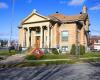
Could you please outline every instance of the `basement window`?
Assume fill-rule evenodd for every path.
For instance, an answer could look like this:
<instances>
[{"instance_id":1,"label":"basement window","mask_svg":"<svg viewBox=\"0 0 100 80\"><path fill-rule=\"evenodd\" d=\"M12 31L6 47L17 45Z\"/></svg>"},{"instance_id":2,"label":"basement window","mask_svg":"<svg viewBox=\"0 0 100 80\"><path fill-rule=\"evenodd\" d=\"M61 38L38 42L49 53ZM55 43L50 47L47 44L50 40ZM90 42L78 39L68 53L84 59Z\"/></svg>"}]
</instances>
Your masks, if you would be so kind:
<instances>
[{"instance_id":1,"label":"basement window","mask_svg":"<svg viewBox=\"0 0 100 80\"><path fill-rule=\"evenodd\" d=\"M62 52L64 52L68 51L68 46L62 46Z\"/></svg>"}]
</instances>

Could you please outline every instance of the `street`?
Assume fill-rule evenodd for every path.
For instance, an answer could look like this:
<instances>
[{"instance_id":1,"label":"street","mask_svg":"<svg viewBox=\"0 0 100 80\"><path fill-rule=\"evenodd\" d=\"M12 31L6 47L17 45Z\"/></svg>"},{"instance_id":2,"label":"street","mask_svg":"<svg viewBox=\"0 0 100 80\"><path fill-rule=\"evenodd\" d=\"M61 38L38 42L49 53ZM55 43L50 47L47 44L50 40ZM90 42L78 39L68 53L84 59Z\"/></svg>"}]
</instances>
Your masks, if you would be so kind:
<instances>
[{"instance_id":1,"label":"street","mask_svg":"<svg viewBox=\"0 0 100 80\"><path fill-rule=\"evenodd\" d=\"M0 51L8 50L8 47L0 47Z\"/></svg>"},{"instance_id":2,"label":"street","mask_svg":"<svg viewBox=\"0 0 100 80\"><path fill-rule=\"evenodd\" d=\"M58 65L40 66L30 67L18 68L14 68L0 69L0 80L100 80L100 63L79 63L77 64L66 64Z\"/></svg>"}]
</instances>

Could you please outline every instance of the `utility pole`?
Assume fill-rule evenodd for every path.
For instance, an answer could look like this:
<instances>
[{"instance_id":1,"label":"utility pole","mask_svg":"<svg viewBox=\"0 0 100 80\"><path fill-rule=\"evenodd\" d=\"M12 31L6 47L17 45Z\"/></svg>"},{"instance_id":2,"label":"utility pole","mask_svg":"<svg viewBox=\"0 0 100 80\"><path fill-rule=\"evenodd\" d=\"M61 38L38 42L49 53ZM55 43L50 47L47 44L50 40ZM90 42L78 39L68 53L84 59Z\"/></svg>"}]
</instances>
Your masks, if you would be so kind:
<instances>
[{"instance_id":1,"label":"utility pole","mask_svg":"<svg viewBox=\"0 0 100 80\"><path fill-rule=\"evenodd\" d=\"M11 45L12 37L13 29L14 17L14 7L15 3L14 5L15 1L13 0L12 0L12 4L11 13L11 25L10 38L10 47Z\"/></svg>"}]
</instances>

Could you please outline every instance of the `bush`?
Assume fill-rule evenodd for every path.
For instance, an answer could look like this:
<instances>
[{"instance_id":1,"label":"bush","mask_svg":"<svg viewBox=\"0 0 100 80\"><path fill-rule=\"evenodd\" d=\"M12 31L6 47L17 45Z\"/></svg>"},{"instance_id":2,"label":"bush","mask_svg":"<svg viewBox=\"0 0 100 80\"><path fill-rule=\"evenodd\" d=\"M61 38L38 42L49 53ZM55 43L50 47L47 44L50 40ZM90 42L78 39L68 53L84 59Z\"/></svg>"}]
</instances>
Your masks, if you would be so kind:
<instances>
[{"instance_id":1,"label":"bush","mask_svg":"<svg viewBox=\"0 0 100 80\"><path fill-rule=\"evenodd\" d=\"M29 55L25 57L27 58L25 59L30 60L36 60L37 58L33 55Z\"/></svg>"},{"instance_id":2,"label":"bush","mask_svg":"<svg viewBox=\"0 0 100 80\"><path fill-rule=\"evenodd\" d=\"M81 45L80 45L78 49L80 55L86 54L85 53L85 46ZM76 48L75 44L73 44L71 49L70 54L71 54L75 55L76 53ZM78 54L78 53L77 52L77 54Z\"/></svg>"},{"instance_id":3,"label":"bush","mask_svg":"<svg viewBox=\"0 0 100 80\"><path fill-rule=\"evenodd\" d=\"M43 55L39 58L37 58L33 55L27 55L25 59L28 60L39 60L52 59L68 59L68 55L64 54L58 54L60 55L52 54L47 54Z\"/></svg>"},{"instance_id":4,"label":"bush","mask_svg":"<svg viewBox=\"0 0 100 80\"><path fill-rule=\"evenodd\" d=\"M80 55L81 55L85 54L85 46L81 45L80 45Z\"/></svg>"},{"instance_id":5,"label":"bush","mask_svg":"<svg viewBox=\"0 0 100 80\"><path fill-rule=\"evenodd\" d=\"M71 54L75 55L76 53L76 47L74 43L71 48L70 54Z\"/></svg>"},{"instance_id":6,"label":"bush","mask_svg":"<svg viewBox=\"0 0 100 80\"><path fill-rule=\"evenodd\" d=\"M59 53L56 48L53 48L52 51L53 54L59 54Z\"/></svg>"}]
</instances>

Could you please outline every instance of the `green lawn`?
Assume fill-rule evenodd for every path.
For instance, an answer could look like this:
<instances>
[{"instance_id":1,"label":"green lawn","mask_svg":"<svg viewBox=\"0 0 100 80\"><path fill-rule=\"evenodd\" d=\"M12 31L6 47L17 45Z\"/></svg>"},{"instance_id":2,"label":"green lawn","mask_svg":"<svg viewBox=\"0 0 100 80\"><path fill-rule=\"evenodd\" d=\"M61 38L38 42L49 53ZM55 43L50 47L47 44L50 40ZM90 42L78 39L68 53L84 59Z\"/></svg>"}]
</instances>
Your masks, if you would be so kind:
<instances>
[{"instance_id":1,"label":"green lawn","mask_svg":"<svg viewBox=\"0 0 100 80\"><path fill-rule=\"evenodd\" d=\"M8 55L8 56L16 54L16 52L14 50L9 53L9 51L7 50L1 50L0 53L0 55Z\"/></svg>"},{"instance_id":2,"label":"green lawn","mask_svg":"<svg viewBox=\"0 0 100 80\"><path fill-rule=\"evenodd\" d=\"M58 54L60 55L52 54L47 54L43 55L40 59L40 60L49 59L68 59L68 55L66 54ZM36 58L32 55L27 55L26 58L28 60L32 60Z\"/></svg>"},{"instance_id":3,"label":"green lawn","mask_svg":"<svg viewBox=\"0 0 100 80\"><path fill-rule=\"evenodd\" d=\"M96 57L100 57L100 52L88 52L90 53L86 53L82 55L80 55L81 58L85 58Z\"/></svg>"},{"instance_id":4,"label":"green lawn","mask_svg":"<svg viewBox=\"0 0 100 80\"><path fill-rule=\"evenodd\" d=\"M61 54L57 55L55 54L46 54L39 59L38 60L40 61L37 61L35 57L32 55L27 55L25 59L26 60L20 63L11 65L7 65L7 66L12 67L16 66L14 67L18 66L19 67L32 66L45 65L60 64L71 64L75 63L79 62L77 63L88 62L100 62L100 53L85 53L84 55L80 55L79 57L75 55L65 54ZM13 51L10 53L7 51L0 51L0 55L12 55L17 53ZM49 61L44 61L47 60L49 59L53 60L51 59L66 59L66 60L61 60ZM99 57L97 58L90 58L92 57ZM87 58L85 59L79 59L81 58ZM69 60L67 60L67 59L71 59Z\"/></svg>"},{"instance_id":5,"label":"green lawn","mask_svg":"<svg viewBox=\"0 0 100 80\"><path fill-rule=\"evenodd\" d=\"M63 54L58 54L60 55L52 54L46 54L42 56L39 60L52 59L71 59L75 60L73 59L83 58L87 58L96 57L100 57L100 53L96 53L98 52L94 53L90 52L92 53L86 53L82 55L77 55ZM34 60L35 59L34 55L27 55L26 58L28 60Z\"/></svg>"}]
</instances>

